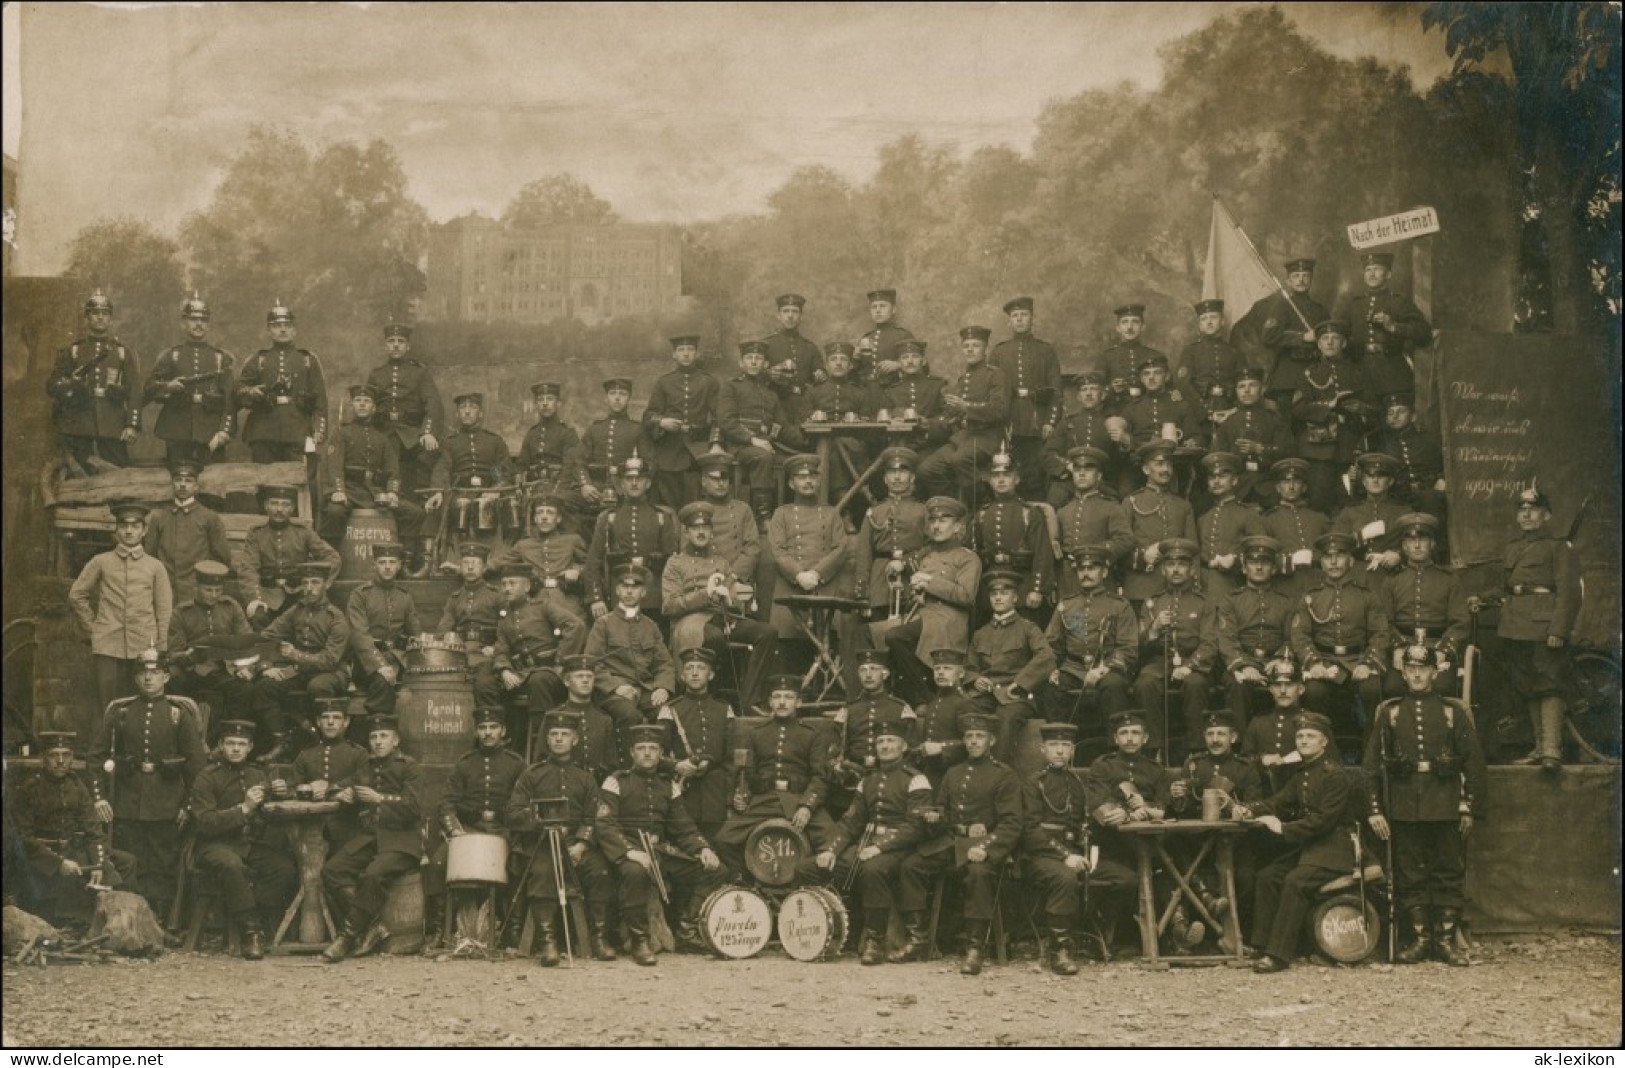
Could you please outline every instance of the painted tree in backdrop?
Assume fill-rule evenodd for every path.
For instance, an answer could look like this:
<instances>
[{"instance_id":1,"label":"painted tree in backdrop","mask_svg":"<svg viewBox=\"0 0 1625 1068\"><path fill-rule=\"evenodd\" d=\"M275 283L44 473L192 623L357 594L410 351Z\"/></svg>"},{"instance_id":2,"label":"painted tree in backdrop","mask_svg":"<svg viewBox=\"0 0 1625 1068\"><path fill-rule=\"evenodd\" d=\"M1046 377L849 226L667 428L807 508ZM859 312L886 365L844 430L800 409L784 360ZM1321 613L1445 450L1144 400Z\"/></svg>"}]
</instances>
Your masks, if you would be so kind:
<instances>
[{"instance_id":1,"label":"painted tree in backdrop","mask_svg":"<svg viewBox=\"0 0 1625 1068\"><path fill-rule=\"evenodd\" d=\"M81 229L71 243L66 274L84 281L82 299L99 286L116 305L115 333L136 352L144 374L159 351L178 340L180 305L185 296L183 270L177 244L143 222L131 218L103 219Z\"/></svg>"}]
</instances>

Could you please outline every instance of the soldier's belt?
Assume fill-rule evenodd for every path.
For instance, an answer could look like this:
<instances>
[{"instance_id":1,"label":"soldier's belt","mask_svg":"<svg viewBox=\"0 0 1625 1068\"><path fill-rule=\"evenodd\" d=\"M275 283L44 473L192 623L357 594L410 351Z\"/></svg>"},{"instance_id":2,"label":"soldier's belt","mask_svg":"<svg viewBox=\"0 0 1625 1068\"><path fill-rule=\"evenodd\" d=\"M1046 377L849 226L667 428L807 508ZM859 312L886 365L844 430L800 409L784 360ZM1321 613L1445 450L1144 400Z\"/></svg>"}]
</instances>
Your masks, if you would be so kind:
<instances>
[{"instance_id":1,"label":"soldier's belt","mask_svg":"<svg viewBox=\"0 0 1625 1068\"><path fill-rule=\"evenodd\" d=\"M278 395L272 398L272 403L279 406L286 405L293 403L293 397L284 395Z\"/></svg>"},{"instance_id":2,"label":"soldier's belt","mask_svg":"<svg viewBox=\"0 0 1625 1068\"><path fill-rule=\"evenodd\" d=\"M560 588L561 582L558 578L548 577L543 579L542 586L545 589L556 589Z\"/></svg>"},{"instance_id":3,"label":"soldier's belt","mask_svg":"<svg viewBox=\"0 0 1625 1068\"><path fill-rule=\"evenodd\" d=\"M1517 584L1512 586L1510 591L1514 596L1527 595L1549 595L1555 592L1551 587L1536 585Z\"/></svg>"},{"instance_id":4,"label":"soldier's belt","mask_svg":"<svg viewBox=\"0 0 1625 1068\"><path fill-rule=\"evenodd\" d=\"M1431 772L1433 768L1432 762L1425 760L1415 762L1414 769L1417 773L1425 774Z\"/></svg>"},{"instance_id":5,"label":"soldier's belt","mask_svg":"<svg viewBox=\"0 0 1625 1068\"><path fill-rule=\"evenodd\" d=\"M763 793L775 792L800 793L806 789L808 781L804 776L794 776L782 778L777 778L765 775L753 775L750 780L751 787L754 792Z\"/></svg>"},{"instance_id":6,"label":"soldier's belt","mask_svg":"<svg viewBox=\"0 0 1625 1068\"><path fill-rule=\"evenodd\" d=\"M1065 842L1075 842L1078 837L1077 829L1066 825L1050 823L1040 823L1040 829L1052 835L1061 837Z\"/></svg>"},{"instance_id":7,"label":"soldier's belt","mask_svg":"<svg viewBox=\"0 0 1625 1068\"><path fill-rule=\"evenodd\" d=\"M1395 620L1394 633L1408 641L1414 639L1419 632L1423 638L1431 639L1440 636L1443 632L1444 628L1440 626L1428 626Z\"/></svg>"},{"instance_id":8,"label":"soldier's belt","mask_svg":"<svg viewBox=\"0 0 1625 1068\"><path fill-rule=\"evenodd\" d=\"M1350 645L1335 645L1316 642L1315 647L1317 651L1337 656L1346 656L1357 655L1363 652L1366 648L1364 644Z\"/></svg>"}]
</instances>

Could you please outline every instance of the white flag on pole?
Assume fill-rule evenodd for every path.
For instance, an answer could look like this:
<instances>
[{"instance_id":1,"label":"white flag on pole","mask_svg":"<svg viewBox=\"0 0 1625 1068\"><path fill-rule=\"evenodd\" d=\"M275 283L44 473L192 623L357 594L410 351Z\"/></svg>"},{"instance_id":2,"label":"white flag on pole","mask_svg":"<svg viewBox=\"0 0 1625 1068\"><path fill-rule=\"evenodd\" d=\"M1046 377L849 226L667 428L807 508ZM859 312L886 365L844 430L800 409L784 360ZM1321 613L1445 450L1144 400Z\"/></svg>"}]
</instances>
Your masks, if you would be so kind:
<instances>
[{"instance_id":1,"label":"white flag on pole","mask_svg":"<svg viewBox=\"0 0 1625 1068\"><path fill-rule=\"evenodd\" d=\"M1224 300L1227 317L1233 323L1243 316L1258 300L1279 291L1279 283L1262 262L1248 239L1230 215L1219 198L1214 196L1209 245L1204 274L1203 299L1218 298Z\"/></svg>"}]
</instances>

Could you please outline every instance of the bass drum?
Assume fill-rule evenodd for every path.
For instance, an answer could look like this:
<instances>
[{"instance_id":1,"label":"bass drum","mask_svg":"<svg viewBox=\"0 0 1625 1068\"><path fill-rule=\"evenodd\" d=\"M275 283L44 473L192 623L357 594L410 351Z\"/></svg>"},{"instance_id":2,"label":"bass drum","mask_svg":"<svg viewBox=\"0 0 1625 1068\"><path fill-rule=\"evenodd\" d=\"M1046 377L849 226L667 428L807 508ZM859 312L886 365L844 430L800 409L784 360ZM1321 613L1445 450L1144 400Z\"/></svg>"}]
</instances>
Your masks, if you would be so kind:
<instances>
[{"instance_id":1,"label":"bass drum","mask_svg":"<svg viewBox=\"0 0 1625 1068\"><path fill-rule=\"evenodd\" d=\"M755 891L740 886L726 886L715 891L706 898L700 909L701 931L706 947L721 956L732 959L745 959L755 956L766 946L773 932L772 913L767 901Z\"/></svg>"},{"instance_id":2,"label":"bass drum","mask_svg":"<svg viewBox=\"0 0 1625 1068\"><path fill-rule=\"evenodd\" d=\"M446 882L448 886L473 886L506 885L508 881L507 865L509 849L507 841L499 835L471 832L447 838Z\"/></svg>"},{"instance_id":3,"label":"bass drum","mask_svg":"<svg viewBox=\"0 0 1625 1068\"><path fill-rule=\"evenodd\" d=\"M1381 915L1375 901L1368 898L1363 904L1359 894L1339 893L1316 903L1310 914L1309 923L1311 934L1317 947L1331 960L1345 964L1357 964L1369 959L1381 944L1382 927Z\"/></svg>"},{"instance_id":4,"label":"bass drum","mask_svg":"<svg viewBox=\"0 0 1625 1068\"><path fill-rule=\"evenodd\" d=\"M786 819L773 818L762 821L748 835L745 847L745 866L750 874L765 886L774 887L788 886L795 880L798 864L811 857L811 847L806 835Z\"/></svg>"},{"instance_id":5,"label":"bass drum","mask_svg":"<svg viewBox=\"0 0 1625 1068\"><path fill-rule=\"evenodd\" d=\"M845 942L848 929L848 914L845 906L838 894L824 886L795 890L785 897L779 908L776 927L779 940L787 955L803 963L831 959L837 956Z\"/></svg>"}]
</instances>

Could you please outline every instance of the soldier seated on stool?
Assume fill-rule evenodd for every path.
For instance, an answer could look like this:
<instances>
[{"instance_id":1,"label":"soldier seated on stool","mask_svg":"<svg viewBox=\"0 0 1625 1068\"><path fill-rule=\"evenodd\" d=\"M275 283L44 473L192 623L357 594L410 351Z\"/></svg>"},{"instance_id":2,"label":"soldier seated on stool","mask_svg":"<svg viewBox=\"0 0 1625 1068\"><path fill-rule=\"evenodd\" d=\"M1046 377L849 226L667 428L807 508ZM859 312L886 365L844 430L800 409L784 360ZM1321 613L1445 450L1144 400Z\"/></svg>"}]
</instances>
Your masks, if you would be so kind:
<instances>
[{"instance_id":1,"label":"soldier seated on stool","mask_svg":"<svg viewBox=\"0 0 1625 1068\"><path fill-rule=\"evenodd\" d=\"M900 894L908 941L891 959L899 963L922 959L927 947L924 915L931 887L940 876L952 873L962 882L966 948L960 974L977 975L982 970L985 945L997 903L997 885L1005 861L1020 841L1022 830L1022 787L1016 773L990 756L995 731L992 717L973 712L962 717L966 760L949 769L925 815L927 837L901 865Z\"/></svg>"},{"instance_id":2,"label":"soldier seated on stool","mask_svg":"<svg viewBox=\"0 0 1625 1068\"><path fill-rule=\"evenodd\" d=\"M1294 600L1275 586L1273 580L1282 545L1269 536L1251 536L1242 540L1241 551L1245 584L1217 599L1215 629L1219 653L1225 665L1225 685L1228 705L1242 721L1248 718L1252 706L1266 688L1264 669L1267 662L1289 648L1290 628L1297 606Z\"/></svg>"},{"instance_id":3,"label":"soldier seated on stool","mask_svg":"<svg viewBox=\"0 0 1625 1068\"><path fill-rule=\"evenodd\" d=\"M347 696L348 674L343 665L350 650L351 628L346 615L327 598L329 566L326 562L310 561L294 568L299 577L299 602L283 611L262 633L277 648L276 661L262 671L253 688L253 707L263 749L260 762L272 762L297 749L303 738L291 739L292 732L308 730L310 702ZM302 689L307 700L301 704L293 698Z\"/></svg>"},{"instance_id":4,"label":"soldier seated on stool","mask_svg":"<svg viewBox=\"0 0 1625 1068\"><path fill-rule=\"evenodd\" d=\"M1262 518L1255 509L1239 500L1236 490L1244 464L1239 456L1228 452L1211 452L1202 458L1202 466L1207 472L1207 488L1214 505L1200 516L1197 523L1201 546L1204 588L1215 597L1239 586L1241 568L1240 547L1243 537L1266 534Z\"/></svg>"},{"instance_id":5,"label":"soldier seated on stool","mask_svg":"<svg viewBox=\"0 0 1625 1068\"><path fill-rule=\"evenodd\" d=\"M506 615L498 624L496 641L491 659L474 672L473 689L476 702L483 707L505 706L510 712L510 734L518 736L529 728L529 715L553 708L565 699L565 688L559 672L558 657L577 651L583 641L581 621L575 615L562 611L549 602L532 596L533 569L526 563L510 563L503 569L500 582Z\"/></svg>"},{"instance_id":6,"label":"soldier seated on stool","mask_svg":"<svg viewBox=\"0 0 1625 1068\"><path fill-rule=\"evenodd\" d=\"M582 651L597 664L598 704L614 718L624 736L630 727L645 721L668 701L676 685L675 663L656 623L641 610L651 578L649 571L639 565L628 564L615 571L617 607L594 622Z\"/></svg>"},{"instance_id":7,"label":"soldier seated on stool","mask_svg":"<svg viewBox=\"0 0 1625 1068\"><path fill-rule=\"evenodd\" d=\"M590 773L574 762L573 751L581 733L578 717L558 710L543 717L548 756L519 775L506 805L506 825L521 835L536 837L529 850L528 876L521 892L526 895L535 925L538 961L543 968L560 964L559 925L571 922L567 909L560 908L571 887L560 888L555 873L564 872L567 882L572 871L588 910L590 950L594 960L609 961L616 959L606 939L610 892L609 868L602 853L594 847L594 824L599 792ZM553 831L565 851L556 857L553 852Z\"/></svg>"},{"instance_id":8,"label":"soldier seated on stool","mask_svg":"<svg viewBox=\"0 0 1625 1068\"><path fill-rule=\"evenodd\" d=\"M745 871L744 848L752 831L768 819L789 819L796 829L807 832L815 849L822 850L834 826L823 805L828 792L829 742L823 730L797 717L801 679L793 675L779 675L770 680L769 710L772 718L756 726L740 744L747 762L741 770L741 785L733 797L733 808L714 843L730 869ZM818 870L809 856L797 866L796 881L803 884L818 880Z\"/></svg>"},{"instance_id":9,"label":"soldier seated on stool","mask_svg":"<svg viewBox=\"0 0 1625 1068\"><path fill-rule=\"evenodd\" d=\"M683 786L683 804L701 834L710 839L726 821L732 796L733 781L728 769L730 724L736 713L726 702L708 692L715 673L716 655L709 649L699 647L682 650L677 656L682 692L660 710L657 721L671 725L670 749L674 762L672 770Z\"/></svg>"},{"instance_id":10,"label":"soldier seated on stool","mask_svg":"<svg viewBox=\"0 0 1625 1068\"><path fill-rule=\"evenodd\" d=\"M223 593L229 569L215 560L199 560L195 567L196 589L195 599L178 607L171 619L168 642L170 666L176 673L170 684L171 691L208 705L215 719L252 714L251 683L234 675L222 666L217 640L228 637L251 647L257 640L240 605Z\"/></svg>"},{"instance_id":11,"label":"soldier seated on stool","mask_svg":"<svg viewBox=\"0 0 1625 1068\"><path fill-rule=\"evenodd\" d=\"M1464 903L1465 843L1485 802L1487 782L1485 763L1470 709L1460 701L1439 696L1432 688L1438 666L1435 652L1424 645L1407 646L1402 663L1408 694L1381 704L1365 752L1364 766L1369 777L1381 776L1382 789L1372 791L1370 825L1382 839L1394 839L1394 891L1416 940L1396 957L1399 963L1420 963L1431 955L1451 966L1466 966L1469 962L1455 950L1455 936Z\"/></svg>"},{"instance_id":12,"label":"soldier seated on stool","mask_svg":"<svg viewBox=\"0 0 1625 1068\"><path fill-rule=\"evenodd\" d=\"M1059 665L1041 627L1017 613L1017 597L1023 576L1012 570L994 570L986 576L985 583L992 614L988 622L974 633L970 644L967 673L978 710L995 715L999 733L995 754L1001 762L1013 763L1027 719L1034 713L1034 696Z\"/></svg>"},{"instance_id":13,"label":"soldier seated on stool","mask_svg":"<svg viewBox=\"0 0 1625 1068\"><path fill-rule=\"evenodd\" d=\"M959 650L938 648L931 653L934 690L931 698L917 710L917 739L911 751L911 763L925 772L935 790L949 768L964 758L962 716L980 711L971 697L962 689L967 655Z\"/></svg>"},{"instance_id":14,"label":"soldier seated on stool","mask_svg":"<svg viewBox=\"0 0 1625 1068\"><path fill-rule=\"evenodd\" d=\"M556 493L533 498L530 534L492 556L492 568L499 569L510 562L524 562L532 567L538 583L535 596L557 608L575 614L585 627L592 619L582 599L583 578L588 558L588 546L579 534L560 529L566 513L566 501Z\"/></svg>"},{"instance_id":15,"label":"soldier seated on stool","mask_svg":"<svg viewBox=\"0 0 1625 1068\"><path fill-rule=\"evenodd\" d=\"M878 966L885 958L885 943L889 913L894 904L901 865L923 835L920 809L932 801L932 787L927 777L904 763L910 721L897 717L878 720L873 729L874 763L863 777L846 812L816 859L817 866L832 873L836 885L845 887L853 877L853 866L864 916L864 931L859 963Z\"/></svg>"},{"instance_id":16,"label":"soldier seated on stool","mask_svg":"<svg viewBox=\"0 0 1625 1068\"><path fill-rule=\"evenodd\" d=\"M1261 799L1265 792L1259 769L1252 760L1239 754L1235 747L1241 736L1240 726L1233 712L1220 710L1206 714L1203 734L1204 752L1191 754L1169 784L1168 814L1175 819L1201 819L1204 791L1211 789L1219 790L1229 802L1251 802ZM1234 844L1234 872L1237 898L1234 903L1225 897L1226 890L1221 883L1216 894L1208 888L1203 873L1197 872L1193 887L1212 916L1220 920L1233 905L1250 910L1257 865L1244 838ZM1234 955L1237 947L1220 931L1220 946L1225 955Z\"/></svg>"},{"instance_id":17,"label":"soldier seated on stool","mask_svg":"<svg viewBox=\"0 0 1625 1068\"><path fill-rule=\"evenodd\" d=\"M506 615L502 593L487 581L488 547L478 542L466 542L458 548L459 588L447 597L434 632L462 641L471 669L484 664L493 655L499 621Z\"/></svg>"},{"instance_id":18,"label":"soldier seated on stool","mask_svg":"<svg viewBox=\"0 0 1625 1068\"><path fill-rule=\"evenodd\" d=\"M1179 682L1181 721L1168 724L1167 748L1194 751L1200 747L1201 726L1212 687L1218 652L1214 629L1213 600L1191 584L1198 545L1187 538L1168 538L1158 544L1158 560L1165 584L1164 589L1146 601L1141 613L1144 662L1135 683L1135 698L1144 709L1166 711L1170 687Z\"/></svg>"},{"instance_id":19,"label":"soldier seated on stool","mask_svg":"<svg viewBox=\"0 0 1625 1068\"><path fill-rule=\"evenodd\" d=\"M291 767L290 781L274 777L271 784L272 794L279 799L331 800L356 782L368 763L368 749L349 740L350 720L347 697L323 699L316 717L319 738L298 753ZM359 832L360 826L354 806L329 816L323 828L327 842L341 845Z\"/></svg>"},{"instance_id":20,"label":"soldier seated on stool","mask_svg":"<svg viewBox=\"0 0 1625 1068\"><path fill-rule=\"evenodd\" d=\"M461 756L451 770L437 814L445 838L424 869L424 954L431 955L443 946L443 940L456 937L456 929L443 931L449 840L470 832L510 837L504 813L517 780L526 769L526 760L507 746L505 710L486 706L475 711L475 747ZM510 868L516 857L510 855Z\"/></svg>"},{"instance_id":21,"label":"soldier seated on stool","mask_svg":"<svg viewBox=\"0 0 1625 1068\"><path fill-rule=\"evenodd\" d=\"M939 648L965 648L969 638L970 612L977 595L981 572L980 559L961 543L967 508L958 500L951 497L934 497L926 502L928 546L917 556L915 570L908 580L919 609L914 620L891 629L883 639L897 679L896 689L901 697L913 701L925 700L931 689L926 660L932 650Z\"/></svg>"},{"instance_id":22,"label":"soldier seated on stool","mask_svg":"<svg viewBox=\"0 0 1625 1068\"><path fill-rule=\"evenodd\" d=\"M622 919L630 935L633 960L640 966L655 966L656 959L650 945L647 912L653 871L657 866L665 884L687 895L685 900L671 902L678 907L678 935L685 946L698 942L697 906L724 881L720 859L697 830L680 800L681 788L660 770L666 728L658 723L631 728L633 769L614 773L605 779L600 790L594 829L601 850L618 871Z\"/></svg>"},{"instance_id":23,"label":"soldier seated on stool","mask_svg":"<svg viewBox=\"0 0 1625 1068\"><path fill-rule=\"evenodd\" d=\"M1048 721L1083 724L1085 713L1092 712L1089 723L1102 727L1129 704L1129 682L1138 658L1138 625L1129 604L1104 588L1111 552L1103 545L1082 546L1074 552L1080 594L1060 601L1045 633L1059 666L1050 676L1051 686L1041 692L1040 709Z\"/></svg>"},{"instance_id":24,"label":"soldier seated on stool","mask_svg":"<svg viewBox=\"0 0 1625 1068\"><path fill-rule=\"evenodd\" d=\"M271 796L268 772L248 762L255 729L253 722L234 719L223 723L219 751L221 760L204 766L192 783L189 805L196 832L195 866L218 883L229 920L242 926L244 960L261 960L265 953L263 919L274 923L292 897L298 878L295 864L280 840L268 840L261 807Z\"/></svg>"},{"instance_id":25,"label":"soldier seated on stool","mask_svg":"<svg viewBox=\"0 0 1625 1068\"><path fill-rule=\"evenodd\" d=\"M361 832L338 847L322 868L322 885L343 917L338 937L321 953L321 960L336 964L352 954L360 958L373 952L391 937L388 927L379 919L386 902L389 884L419 868L422 851L420 819L421 781L419 765L399 751L400 740L395 716L379 715L371 717L368 739L369 757L352 784L339 791L334 799L358 809Z\"/></svg>"},{"instance_id":26,"label":"soldier seated on stool","mask_svg":"<svg viewBox=\"0 0 1625 1068\"><path fill-rule=\"evenodd\" d=\"M8 768L5 808L15 827L27 871L17 881L19 904L57 926L66 924L83 925L91 921L96 901L90 886L126 887L136 883L137 858L131 853L111 848L108 832L113 813L94 774L81 776L72 769L74 732L41 731L36 733L42 749L42 769L33 773Z\"/></svg>"},{"instance_id":27,"label":"soldier seated on stool","mask_svg":"<svg viewBox=\"0 0 1625 1068\"><path fill-rule=\"evenodd\" d=\"M1334 531L1321 536L1316 545L1325 582L1304 596L1301 610L1294 615L1291 629L1293 654L1305 667L1306 705L1342 723L1345 737L1359 737L1368 718L1381 699L1381 680L1390 627L1378 595L1352 578L1354 537Z\"/></svg>"},{"instance_id":28,"label":"soldier seated on stool","mask_svg":"<svg viewBox=\"0 0 1625 1068\"><path fill-rule=\"evenodd\" d=\"M1095 914L1084 919L1098 922L1104 949L1118 918L1131 907L1139 884L1131 868L1102 856L1090 844L1089 813L1112 799L1097 779L1072 771L1077 728L1068 723L1046 723L1039 728L1046 765L1026 779L1024 807L1027 815L1021 847L1027 876L1045 900L1049 934L1052 942L1050 966L1054 973L1071 976L1079 971L1072 957L1072 935L1078 917L1080 888L1086 880Z\"/></svg>"},{"instance_id":29,"label":"soldier seated on stool","mask_svg":"<svg viewBox=\"0 0 1625 1068\"><path fill-rule=\"evenodd\" d=\"M1356 857L1350 824L1360 816L1348 774L1328 752L1333 730L1328 717L1307 711L1297 716L1295 744L1304 766L1297 776L1263 801L1234 806L1239 819L1255 818L1286 844L1288 851L1258 873L1249 948L1259 957L1253 970L1265 974L1287 970L1295 959L1310 904L1321 886L1356 869Z\"/></svg>"},{"instance_id":30,"label":"soldier seated on stool","mask_svg":"<svg viewBox=\"0 0 1625 1068\"><path fill-rule=\"evenodd\" d=\"M413 595L397 583L403 562L405 549L398 542L385 542L373 547L375 577L355 589L350 596L346 612L351 628L352 675L357 688L365 693L365 708L371 715L390 714L395 710L398 687L404 683L404 662L401 657L409 638L423 632Z\"/></svg>"}]
</instances>

